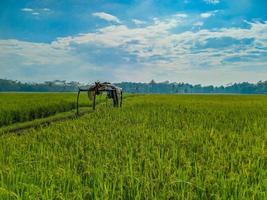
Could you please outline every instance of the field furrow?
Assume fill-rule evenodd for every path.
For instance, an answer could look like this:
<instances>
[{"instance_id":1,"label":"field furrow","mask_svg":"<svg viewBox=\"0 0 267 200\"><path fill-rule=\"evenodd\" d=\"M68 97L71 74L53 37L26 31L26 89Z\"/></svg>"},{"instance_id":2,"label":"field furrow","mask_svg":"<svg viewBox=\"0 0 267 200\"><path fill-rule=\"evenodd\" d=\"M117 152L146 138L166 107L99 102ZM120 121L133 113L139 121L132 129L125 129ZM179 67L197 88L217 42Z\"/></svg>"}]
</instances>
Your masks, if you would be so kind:
<instances>
[{"instance_id":1,"label":"field furrow","mask_svg":"<svg viewBox=\"0 0 267 200\"><path fill-rule=\"evenodd\" d=\"M19 122L23 122L30 121L36 119L43 118L63 112L69 111L76 108L76 93L0 93L0 127L12 124ZM89 106L91 104L85 94L81 95L80 105L81 107L85 106Z\"/></svg>"}]
</instances>

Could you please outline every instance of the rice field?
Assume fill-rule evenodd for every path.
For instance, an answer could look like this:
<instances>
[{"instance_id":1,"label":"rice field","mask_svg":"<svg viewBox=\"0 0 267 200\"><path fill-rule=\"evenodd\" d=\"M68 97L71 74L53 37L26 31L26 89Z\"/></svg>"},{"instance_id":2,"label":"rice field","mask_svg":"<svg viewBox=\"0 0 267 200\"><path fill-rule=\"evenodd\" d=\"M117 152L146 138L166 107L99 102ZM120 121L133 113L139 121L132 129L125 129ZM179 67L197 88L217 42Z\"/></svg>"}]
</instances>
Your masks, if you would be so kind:
<instances>
[{"instance_id":1,"label":"rice field","mask_svg":"<svg viewBox=\"0 0 267 200\"><path fill-rule=\"evenodd\" d=\"M74 109L76 106L76 93L0 93L0 127L6 125L13 124L17 122L21 122L30 121L35 119L47 117L53 115L57 113L68 111ZM84 93L81 97L80 106L88 106L90 103Z\"/></svg>"},{"instance_id":2,"label":"rice field","mask_svg":"<svg viewBox=\"0 0 267 200\"><path fill-rule=\"evenodd\" d=\"M207 95L141 95L125 99L122 110L98 104L96 111L76 119L51 124L50 126L27 130L18 135L14 134L6 134L0 137L0 199L239 199L267 199L267 96Z\"/></svg>"}]
</instances>

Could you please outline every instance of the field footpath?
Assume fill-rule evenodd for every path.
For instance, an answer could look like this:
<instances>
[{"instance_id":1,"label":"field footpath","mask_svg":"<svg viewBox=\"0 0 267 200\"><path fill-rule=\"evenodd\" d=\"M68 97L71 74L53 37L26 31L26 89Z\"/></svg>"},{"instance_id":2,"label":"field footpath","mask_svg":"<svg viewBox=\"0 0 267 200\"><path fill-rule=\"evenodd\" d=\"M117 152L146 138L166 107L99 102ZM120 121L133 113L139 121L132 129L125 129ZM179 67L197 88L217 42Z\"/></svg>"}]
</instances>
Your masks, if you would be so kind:
<instances>
[{"instance_id":1,"label":"field footpath","mask_svg":"<svg viewBox=\"0 0 267 200\"><path fill-rule=\"evenodd\" d=\"M4 127L0 128L0 135L3 135L9 133L16 133L29 129L33 129L48 125L54 122L62 121L70 119L74 119L84 115L87 114L92 113L93 111L90 106L90 108L80 108L79 115L76 114L76 109L74 109L70 111L64 112L50 116L45 118L41 118L30 121L17 123Z\"/></svg>"},{"instance_id":2,"label":"field footpath","mask_svg":"<svg viewBox=\"0 0 267 200\"><path fill-rule=\"evenodd\" d=\"M80 107L79 109L79 113L77 116L77 112L76 108L69 111L59 113L45 118L41 118L30 121L24 122L14 123L14 124L3 127L0 128L0 136L5 135L9 133L16 134L18 134L23 131L29 129L34 129L50 125L51 123L68 120L71 119L75 119L80 117L86 114L91 114L89 113L95 112L90 105L89 107ZM127 97L128 98L136 96L137 95L126 95L128 96L124 96L124 101ZM95 105L105 104L105 102L101 102Z\"/></svg>"}]
</instances>

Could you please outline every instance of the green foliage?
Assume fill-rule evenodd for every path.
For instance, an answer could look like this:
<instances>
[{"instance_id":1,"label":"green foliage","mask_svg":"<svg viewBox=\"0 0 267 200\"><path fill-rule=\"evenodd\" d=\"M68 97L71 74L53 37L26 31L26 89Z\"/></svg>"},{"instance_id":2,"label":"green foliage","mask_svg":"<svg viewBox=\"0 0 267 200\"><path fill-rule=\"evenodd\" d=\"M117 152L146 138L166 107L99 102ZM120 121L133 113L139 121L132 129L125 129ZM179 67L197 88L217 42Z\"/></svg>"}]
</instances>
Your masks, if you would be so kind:
<instances>
[{"instance_id":1,"label":"green foliage","mask_svg":"<svg viewBox=\"0 0 267 200\"><path fill-rule=\"evenodd\" d=\"M169 95L145 95L126 99L123 109L116 109L99 105L96 111L81 118L58 123L36 130L29 130L20 135L6 135L1 137L0 144L0 199L267 199L266 185L267 173L267 96Z\"/></svg>"},{"instance_id":2,"label":"green foliage","mask_svg":"<svg viewBox=\"0 0 267 200\"><path fill-rule=\"evenodd\" d=\"M251 94L267 94L267 80L259 82L255 84L246 82L230 84L226 86L216 86L208 85L210 86L194 85L186 83L177 83L175 82L171 83L168 81L158 83L153 80L149 83L144 83L126 82L116 83L114 84L122 88L124 92L131 93L160 93L164 94L187 93L220 93ZM3 91L40 92L75 92L81 84L77 82L69 82L57 80L53 81L47 81L43 83L24 83L16 81L8 80L4 79L0 79L0 92Z\"/></svg>"},{"instance_id":3,"label":"green foliage","mask_svg":"<svg viewBox=\"0 0 267 200\"><path fill-rule=\"evenodd\" d=\"M183 93L181 94L188 93L222 93L249 94L267 94L267 81L261 82L263 81L259 81L259 82L255 84L246 82L241 83L237 83L231 84L227 86L216 86L208 85L210 86L194 85L186 83L169 83L168 81L156 83L153 79L150 83L140 83L128 82L116 83L117 86L121 87L125 91L131 93L149 93L168 94Z\"/></svg>"},{"instance_id":4,"label":"green foliage","mask_svg":"<svg viewBox=\"0 0 267 200\"><path fill-rule=\"evenodd\" d=\"M68 111L76 108L76 93L0 93L0 127L5 125L9 125L14 123L19 122L29 121L35 119L42 118L53 115L57 113ZM91 104L87 99L85 94L82 94L80 104L82 106L87 106Z\"/></svg>"}]
</instances>

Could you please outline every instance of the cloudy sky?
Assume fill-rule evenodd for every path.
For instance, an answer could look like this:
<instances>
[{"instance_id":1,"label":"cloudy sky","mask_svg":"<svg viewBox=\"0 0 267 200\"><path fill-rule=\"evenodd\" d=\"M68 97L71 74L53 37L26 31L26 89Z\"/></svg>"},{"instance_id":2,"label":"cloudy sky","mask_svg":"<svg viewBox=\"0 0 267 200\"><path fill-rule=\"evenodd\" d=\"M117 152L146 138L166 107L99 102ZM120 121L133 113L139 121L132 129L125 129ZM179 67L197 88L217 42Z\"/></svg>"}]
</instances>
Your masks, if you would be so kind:
<instances>
[{"instance_id":1,"label":"cloudy sky","mask_svg":"<svg viewBox=\"0 0 267 200\"><path fill-rule=\"evenodd\" d=\"M96 80L113 82L126 81L148 82L152 79L159 81L189 82L195 84L199 83L205 85L212 84L217 85L243 81L256 82L260 80L267 80L267 0L112 0L108 1L97 0L0 0L0 78L40 82L47 80L72 80L84 82L91 82Z\"/></svg>"}]
</instances>

